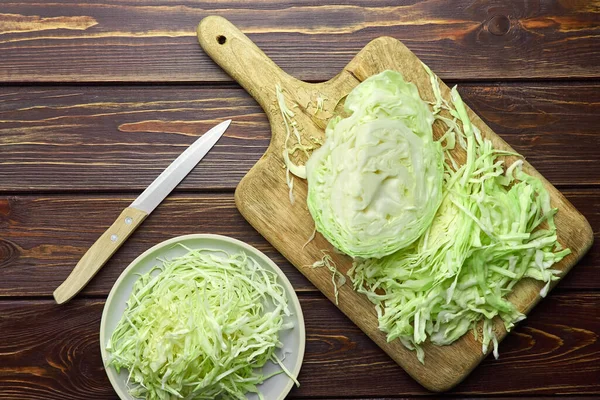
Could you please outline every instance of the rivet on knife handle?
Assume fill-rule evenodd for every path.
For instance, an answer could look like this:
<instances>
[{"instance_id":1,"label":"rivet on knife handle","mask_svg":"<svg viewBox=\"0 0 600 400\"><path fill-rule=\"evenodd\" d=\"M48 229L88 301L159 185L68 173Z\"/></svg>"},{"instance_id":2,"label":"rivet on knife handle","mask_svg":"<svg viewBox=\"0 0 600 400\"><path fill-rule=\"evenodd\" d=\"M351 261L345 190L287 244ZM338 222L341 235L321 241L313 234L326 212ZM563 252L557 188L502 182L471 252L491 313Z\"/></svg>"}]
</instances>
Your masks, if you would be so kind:
<instances>
[{"instance_id":1,"label":"rivet on knife handle","mask_svg":"<svg viewBox=\"0 0 600 400\"><path fill-rule=\"evenodd\" d=\"M61 304L68 301L80 291L95 275L125 241L145 219L149 215L145 212L128 206L120 215L117 219L100 237L88 250L80 260L68 277L54 292L53 295L57 303Z\"/></svg>"}]
</instances>

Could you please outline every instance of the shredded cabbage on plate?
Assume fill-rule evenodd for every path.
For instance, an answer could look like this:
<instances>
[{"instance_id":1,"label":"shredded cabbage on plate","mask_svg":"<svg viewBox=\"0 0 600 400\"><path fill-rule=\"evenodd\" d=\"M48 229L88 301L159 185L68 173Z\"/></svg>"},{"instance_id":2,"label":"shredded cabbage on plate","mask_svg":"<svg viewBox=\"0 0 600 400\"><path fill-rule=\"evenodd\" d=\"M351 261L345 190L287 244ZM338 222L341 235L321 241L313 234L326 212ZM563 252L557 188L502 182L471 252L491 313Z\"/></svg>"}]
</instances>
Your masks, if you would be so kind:
<instances>
[{"instance_id":1,"label":"shredded cabbage on plate","mask_svg":"<svg viewBox=\"0 0 600 400\"><path fill-rule=\"evenodd\" d=\"M124 314L106 345L109 356L107 365L119 372L123 367L129 371L129 388L131 396L152 399L206 399L225 398L246 399L246 393L256 393L262 398L257 386L270 377L262 375L261 368L269 361L278 364L286 374L298 384L275 355L275 350L283 345L279 339L280 331L293 328L292 323L284 323L284 317L290 315L286 294L275 273L261 267L255 260L244 253L234 254L212 250L192 250L187 248L188 254L169 261L164 261L162 266L140 276L135 283Z\"/></svg>"}]
</instances>

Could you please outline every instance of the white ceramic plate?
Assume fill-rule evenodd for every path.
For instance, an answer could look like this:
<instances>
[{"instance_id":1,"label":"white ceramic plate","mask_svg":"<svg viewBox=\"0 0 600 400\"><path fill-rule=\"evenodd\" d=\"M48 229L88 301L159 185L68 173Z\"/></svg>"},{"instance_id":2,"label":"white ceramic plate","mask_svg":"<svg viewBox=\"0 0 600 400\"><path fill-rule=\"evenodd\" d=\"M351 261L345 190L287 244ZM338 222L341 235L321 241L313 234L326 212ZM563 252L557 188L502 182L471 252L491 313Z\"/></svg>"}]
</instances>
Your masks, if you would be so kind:
<instances>
[{"instance_id":1,"label":"white ceramic plate","mask_svg":"<svg viewBox=\"0 0 600 400\"><path fill-rule=\"evenodd\" d=\"M140 274L146 273L153 267L162 263L156 258L169 259L184 255L187 251L180 246L174 246L179 243L193 249L208 249L223 250L231 254L243 251L259 263L264 268L275 272L279 278L279 282L284 288L287 294L289 307L292 314L286 322L290 321L294 322L294 328L281 333L281 341L285 346L276 353L281 360L285 351L285 359L283 363L293 376L297 377L299 373L303 359L305 347L305 330L303 316L298 299L288 279L275 263L260 251L245 243L225 236L205 234L195 234L177 237L158 244L146 251L134 260L122 273L112 288L105 305L102 316L100 330L100 340L101 352L103 360L107 360L106 344L123 314L134 283ZM273 400L283 400L293 386L293 381L285 374L280 374L270 378L258 387L266 399ZM127 391L126 383L128 372L123 369L119 375L112 367L105 367L108 377L114 389L122 400L135 400ZM265 375L278 370L278 366L268 362L263 369ZM257 399L256 394L248 394L248 399Z\"/></svg>"}]
</instances>

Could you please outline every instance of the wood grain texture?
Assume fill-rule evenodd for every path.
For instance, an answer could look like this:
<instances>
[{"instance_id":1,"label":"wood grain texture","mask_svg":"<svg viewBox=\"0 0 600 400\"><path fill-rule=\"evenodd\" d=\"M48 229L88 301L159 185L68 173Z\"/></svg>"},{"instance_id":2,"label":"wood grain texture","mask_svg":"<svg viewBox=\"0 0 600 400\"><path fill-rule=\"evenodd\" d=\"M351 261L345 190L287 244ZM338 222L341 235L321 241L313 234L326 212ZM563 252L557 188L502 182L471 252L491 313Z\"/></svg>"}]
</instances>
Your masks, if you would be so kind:
<instances>
[{"instance_id":1,"label":"wood grain texture","mask_svg":"<svg viewBox=\"0 0 600 400\"><path fill-rule=\"evenodd\" d=\"M331 5L315 0L304 1L280 0L269 2L258 0L239 2L228 0L216 2L207 0L172 2L164 0L78 2L74 0L43 1L4 1L0 13L0 81L25 82L61 81L65 82L98 81L192 82L225 81L230 80L197 46L194 30L198 22L208 15L222 15L238 25L285 70L304 80L326 80L336 74L356 52L374 38L385 35L400 39L444 79L552 78L593 77L600 73L600 53L592 50L600 44L599 10L596 1L563 1L541 0L532 2L459 0L449 5L443 0L397 2L390 0L344 0Z\"/></svg>"},{"instance_id":2,"label":"wood grain texture","mask_svg":"<svg viewBox=\"0 0 600 400\"><path fill-rule=\"evenodd\" d=\"M115 395L102 368L98 332L104 301L75 299L66 305L57 306L50 300L0 301L0 330L4 339L0 342L0 398L25 400L116 399ZM596 311L600 308L600 293L582 293L552 294L500 345L501 359L487 358L478 369L451 393L460 397L487 394L520 396L566 394L600 395L600 359L600 317ZM331 398L405 396L422 396L428 394L327 300L319 294L299 296L305 317L307 338L305 360L299 378L301 386L292 391L290 398L323 397ZM555 316L561 314L560 322Z\"/></svg>"},{"instance_id":3,"label":"wood grain texture","mask_svg":"<svg viewBox=\"0 0 600 400\"><path fill-rule=\"evenodd\" d=\"M131 196L107 195L97 196L16 196L0 198L0 229L3 233L0 239L0 296L48 296L68 275L78 261L99 236L135 197ZM181 195L168 197L146 220L109 261L82 292L88 295L107 295L119 275L129 263L144 251L158 243L176 236L195 233L207 233L227 235L251 244L272 258L284 271L298 290L315 290L310 283L277 253L237 212L232 194L216 195Z\"/></svg>"},{"instance_id":4,"label":"wood grain texture","mask_svg":"<svg viewBox=\"0 0 600 400\"><path fill-rule=\"evenodd\" d=\"M207 17L198 25L198 36L201 46L217 63L252 95L268 115L272 134L271 142L265 154L240 182L235 191L236 205L244 217L280 252L332 301L337 302L338 296L331 284L331 272L324 268L305 268L323 257L323 250L330 254L338 270L345 275L352 266L352 258L338 253L318 232L312 241L302 246L314 233L314 223L305 205L307 189L306 181L297 179L293 190L298 203L291 204L285 177L282 167L287 125L277 104L274 82L280 84L288 106L295 109L294 122L298 125L301 137L309 144L311 137L323 138L326 122L340 103L357 84L371 76L388 69L399 70L406 80L416 85L422 98L430 103L435 101L429 78L418 58L400 42L391 37L379 37L363 48L341 72L329 81L315 84L300 81L282 71L246 36L230 22L220 17ZM423 386L432 391L447 391L464 379L484 358L480 351L481 344L469 332L449 346L438 347L426 341L423 346L429 365L425 366L417 360L416 354L397 341L388 342L384 333L378 329L378 322L374 305L347 285L339 289L339 308L389 355ZM565 199L563 195L525 160L522 167L525 172L540 179L546 186L553 206L560 210L556 217L557 235L562 245L570 249L572 253L553 267L565 274L589 249L593 241L593 231L586 219ZM543 283L523 279L507 297L525 315L538 303ZM497 150L515 151L467 107L467 112L472 122ZM452 151L454 160L460 165L466 160L466 152L458 148ZM503 323L498 319L494 325L496 335L500 341L506 333ZM434 137L439 138L445 133L446 127L433 124ZM450 101L450 89L442 82L440 86L442 96ZM324 99L321 111L316 108L317 98ZM505 157L507 165L515 161L516 157Z\"/></svg>"},{"instance_id":5,"label":"wood grain texture","mask_svg":"<svg viewBox=\"0 0 600 400\"><path fill-rule=\"evenodd\" d=\"M284 70L303 80L323 81L336 75L369 40L386 34L401 40L445 80L458 81L462 97L493 130L520 152L584 214L594 228L596 239L592 249L500 346L501 360L487 359L449 395L455 398L591 398L600 398L600 321L600 137L597 126L600 113L600 11L597 0L477 1L339 0L332 4L318 0L101 0L97 1L57 0L51 2L6 0L0 4L0 82L9 84L0 86L0 400L117 399L103 372L98 345L98 332L103 299L120 273L138 254L162 240L188 233L219 233L241 239L259 248L281 266L300 295L308 328L307 359L300 378L303 384L291 397L307 399L360 399L437 398L418 385L336 308L315 291L315 287L245 221L235 208L232 190L266 150L271 137L268 122L260 107L200 49L194 29L200 19L212 13L232 19ZM211 126L231 116L235 123L212 152L126 243L81 294L67 305L56 306L49 296L103 230L187 146ZM120 85L134 82L145 82L160 85ZM105 82L97 87L84 82Z\"/></svg>"},{"instance_id":6,"label":"wood grain texture","mask_svg":"<svg viewBox=\"0 0 600 400\"><path fill-rule=\"evenodd\" d=\"M55 195L51 196L35 195L0 197L0 297L19 296L50 296L55 288L66 278L73 267L98 237L112 222L119 212L133 200L133 195ZM106 296L119 275L131 261L144 251L160 242L176 236L194 233L213 233L231 236L246 242L262 251L281 267L297 291L304 292L317 290L310 282L245 221L235 207L233 194L179 194L169 196L148 218L144 223L127 241L83 291L83 295ZM563 192L566 196L586 217L595 229L595 241L591 250L559 284L561 289L600 289L600 189L580 189Z\"/></svg>"},{"instance_id":7,"label":"wood grain texture","mask_svg":"<svg viewBox=\"0 0 600 400\"><path fill-rule=\"evenodd\" d=\"M240 88L219 89L184 86L84 87L3 87L0 91L0 191L49 191L116 190L141 191L189 145L201 134L224 118L233 118L233 124L213 149L176 190L233 189L266 150L271 136L267 119L260 107ZM459 84L459 89L465 100L491 128L531 162L543 175L556 185L600 185L600 138L597 128L597 118L600 113L600 85L596 83L497 83L493 84Z\"/></svg>"},{"instance_id":8,"label":"wood grain texture","mask_svg":"<svg viewBox=\"0 0 600 400\"><path fill-rule=\"evenodd\" d=\"M178 156L201 135L219 122L232 117L235 121L216 145L177 188L180 189L232 189L246 172L261 156L268 144L268 129L265 116L255 102L238 89L205 90L189 86L183 87L156 87L37 88L5 88L0 93L0 176L0 190L49 190L53 191L80 190L143 190Z\"/></svg>"}]
</instances>

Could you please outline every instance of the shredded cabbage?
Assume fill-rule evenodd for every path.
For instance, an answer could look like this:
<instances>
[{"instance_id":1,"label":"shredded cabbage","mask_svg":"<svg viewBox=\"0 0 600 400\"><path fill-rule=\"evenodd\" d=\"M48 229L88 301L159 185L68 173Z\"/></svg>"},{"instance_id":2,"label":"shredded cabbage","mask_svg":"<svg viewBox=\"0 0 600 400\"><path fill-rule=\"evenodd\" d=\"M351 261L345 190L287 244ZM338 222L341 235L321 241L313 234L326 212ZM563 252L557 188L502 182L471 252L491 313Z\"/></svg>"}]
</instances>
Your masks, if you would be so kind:
<instances>
[{"instance_id":1,"label":"shredded cabbage","mask_svg":"<svg viewBox=\"0 0 600 400\"><path fill-rule=\"evenodd\" d=\"M336 265L333 259L330 255L323 251L324 254L322 259L314 262L311 266L313 268L317 268L326 267L332 274L332 279L331 279L334 289L335 301L336 305L339 304L339 287L343 286L346 282L346 277L338 270Z\"/></svg>"},{"instance_id":2,"label":"shredded cabbage","mask_svg":"<svg viewBox=\"0 0 600 400\"><path fill-rule=\"evenodd\" d=\"M550 207L550 197L540 180L521 171L522 160L517 160L505 170L503 161L497 156L511 153L496 151L489 140L482 138L480 132L470 121L463 102L455 87L451 92L453 109L447 102L442 101L437 80L427 68L437 100L433 105L436 114L442 109L449 110L454 120L436 115L437 119L447 124L448 130L444 138L448 149L452 148L457 135L466 150L466 161L460 168L451 158L444 166L443 200L430 226L414 244L381 259L357 259L348 274L356 290L366 295L376 306L380 329L387 334L388 342L398 338L406 347L416 350L419 361L424 362L424 353L420 345L428 338L436 345L449 345L472 328L477 338L477 323L483 319L482 351L486 354L489 344L493 344L494 355L498 358L498 341L493 328L493 318L500 317L508 330L525 317L506 297L520 279L527 277L546 282L540 294L545 297L551 283L560 272L550 267L571 252L561 248L557 240L554 216L557 210Z\"/></svg>"},{"instance_id":3,"label":"shredded cabbage","mask_svg":"<svg viewBox=\"0 0 600 400\"><path fill-rule=\"evenodd\" d=\"M244 253L232 255L212 250L192 250L185 248L190 251L185 255L171 260L143 275L135 282L126 310L107 344L109 359L107 365L113 366L118 373L122 367L129 371L130 392L132 396L153 399L191 398L198 399L230 398L245 399L247 393L256 393L262 398L257 386L271 376L263 376L260 369L269 361L279 364L284 372L290 375L275 354L275 350L283 345L278 339L280 331L293 328L292 323L284 323L284 317L290 314L284 289L277 281L277 275L259 266L255 260Z\"/></svg>"},{"instance_id":4,"label":"shredded cabbage","mask_svg":"<svg viewBox=\"0 0 600 400\"><path fill-rule=\"evenodd\" d=\"M294 182L292 174L302 179L306 179L306 166L296 164L289 158L298 151L302 151L306 158L310 157L309 151L314 149L314 145L306 145L302 143L300 133L297 126L297 122L294 120L295 114L287 105L280 85L276 84L276 91L277 100L286 131L286 135L282 155L286 172L286 181L289 191L289 200L293 206L295 199L293 192ZM296 144L290 148L290 141L292 133L296 140ZM320 98L320 105L322 111L323 99Z\"/></svg>"},{"instance_id":5,"label":"shredded cabbage","mask_svg":"<svg viewBox=\"0 0 600 400\"><path fill-rule=\"evenodd\" d=\"M427 104L420 97L415 85L405 81L399 72L386 71L365 80L348 95L344 108L351 115L346 118L336 117L331 119L326 129L326 143L313 152L306 164L308 187L307 204L317 230L332 244L344 253L354 257L383 257L409 245L419 238L431 223L442 198L443 162L442 145L433 140L432 127L434 117Z\"/></svg>"}]
</instances>

